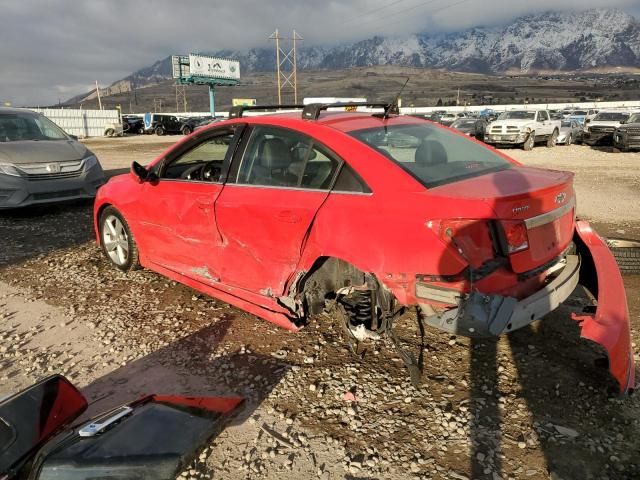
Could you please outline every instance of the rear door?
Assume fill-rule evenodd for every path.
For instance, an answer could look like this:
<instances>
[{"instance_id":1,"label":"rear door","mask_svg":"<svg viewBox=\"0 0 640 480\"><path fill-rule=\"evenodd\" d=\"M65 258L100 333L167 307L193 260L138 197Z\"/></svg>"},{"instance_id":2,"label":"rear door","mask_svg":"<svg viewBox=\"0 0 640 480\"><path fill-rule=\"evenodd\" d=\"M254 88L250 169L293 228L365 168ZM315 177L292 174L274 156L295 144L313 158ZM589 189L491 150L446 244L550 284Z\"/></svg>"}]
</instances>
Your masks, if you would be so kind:
<instances>
[{"instance_id":1,"label":"rear door","mask_svg":"<svg viewBox=\"0 0 640 480\"><path fill-rule=\"evenodd\" d=\"M327 197L336 172L341 162L335 155L309 137L292 130L267 126L255 126L243 147L244 154L240 162L235 161L229 181L216 201L216 216L224 247L221 251L221 281L227 285L239 287L258 294L274 296L282 293L288 278L294 271L300 258L304 243L317 212Z\"/></svg>"},{"instance_id":2,"label":"rear door","mask_svg":"<svg viewBox=\"0 0 640 480\"><path fill-rule=\"evenodd\" d=\"M216 223L214 207L215 202L222 189L227 170L237 142L242 132L242 126L234 125L214 129L167 157L158 172L160 179L156 182L148 182L143 185L144 191L138 205L141 221L139 227L144 232L145 244L145 253L153 263L206 283L219 280L219 253L222 243Z\"/></svg>"}]
</instances>

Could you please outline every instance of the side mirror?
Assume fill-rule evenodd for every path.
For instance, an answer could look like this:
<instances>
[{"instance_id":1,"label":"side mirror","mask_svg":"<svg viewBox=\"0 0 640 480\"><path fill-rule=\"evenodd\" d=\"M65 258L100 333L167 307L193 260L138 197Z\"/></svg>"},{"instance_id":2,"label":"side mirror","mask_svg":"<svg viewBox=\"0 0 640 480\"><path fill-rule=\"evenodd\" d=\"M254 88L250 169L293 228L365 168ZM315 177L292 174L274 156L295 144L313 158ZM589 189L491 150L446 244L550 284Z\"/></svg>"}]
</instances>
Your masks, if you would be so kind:
<instances>
[{"instance_id":1,"label":"side mirror","mask_svg":"<svg viewBox=\"0 0 640 480\"><path fill-rule=\"evenodd\" d=\"M84 397L64 376L54 375L12 396L0 401L0 456L0 474L21 466L21 462L29 459L30 453L36 451L63 427L71 423L86 410L88 404Z\"/></svg>"},{"instance_id":2,"label":"side mirror","mask_svg":"<svg viewBox=\"0 0 640 480\"><path fill-rule=\"evenodd\" d=\"M136 178L139 183L142 183L150 179L150 173L145 167L134 161L131 165L131 171L132 175Z\"/></svg>"}]
</instances>

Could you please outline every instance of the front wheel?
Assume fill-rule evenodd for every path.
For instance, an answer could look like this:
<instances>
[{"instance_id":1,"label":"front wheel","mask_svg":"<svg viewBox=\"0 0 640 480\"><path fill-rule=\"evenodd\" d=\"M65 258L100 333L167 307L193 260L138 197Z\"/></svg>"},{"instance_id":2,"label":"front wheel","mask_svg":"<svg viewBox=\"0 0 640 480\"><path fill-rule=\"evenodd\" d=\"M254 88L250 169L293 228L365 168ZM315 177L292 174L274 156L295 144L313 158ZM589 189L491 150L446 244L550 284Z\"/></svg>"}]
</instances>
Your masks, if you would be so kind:
<instances>
[{"instance_id":1,"label":"front wheel","mask_svg":"<svg viewBox=\"0 0 640 480\"><path fill-rule=\"evenodd\" d=\"M523 145L523 149L526 151L529 151L533 149L535 144L535 132L531 132L525 141Z\"/></svg>"},{"instance_id":2,"label":"front wheel","mask_svg":"<svg viewBox=\"0 0 640 480\"><path fill-rule=\"evenodd\" d=\"M189 126L185 126L184 128L183 126L182 133L184 135L188 135L192 133L192 131L190 127Z\"/></svg>"},{"instance_id":3,"label":"front wheel","mask_svg":"<svg viewBox=\"0 0 640 480\"><path fill-rule=\"evenodd\" d=\"M566 146L570 146L572 143L573 139L571 134L569 134L566 139L565 144Z\"/></svg>"},{"instance_id":4,"label":"front wheel","mask_svg":"<svg viewBox=\"0 0 640 480\"><path fill-rule=\"evenodd\" d=\"M100 217L100 236L102 249L106 256L115 267L123 271L133 270L139 268L139 258L137 246L129 227L126 221L119 211L113 207L109 206L103 212Z\"/></svg>"},{"instance_id":5,"label":"front wheel","mask_svg":"<svg viewBox=\"0 0 640 480\"><path fill-rule=\"evenodd\" d=\"M555 147L557 143L558 131L559 130L554 130L554 131L550 137L548 138L546 146L549 148Z\"/></svg>"}]
</instances>

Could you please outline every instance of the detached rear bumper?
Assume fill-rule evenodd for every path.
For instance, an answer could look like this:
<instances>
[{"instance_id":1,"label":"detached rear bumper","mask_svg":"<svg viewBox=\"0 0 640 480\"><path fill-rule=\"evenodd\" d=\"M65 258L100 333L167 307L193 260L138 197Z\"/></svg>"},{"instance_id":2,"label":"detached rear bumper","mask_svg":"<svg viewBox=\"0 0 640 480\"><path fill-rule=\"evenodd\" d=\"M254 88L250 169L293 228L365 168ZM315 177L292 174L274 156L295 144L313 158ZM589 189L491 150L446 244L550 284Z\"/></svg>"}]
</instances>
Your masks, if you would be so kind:
<instances>
[{"instance_id":1,"label":"detached rear bumper","mask_svg":"<svg viewBox=\"0 0 640 480\"><path fill-rule=\"evenodd\" d=\"M602 239L592 230L587 222L578 221L574 241L578 250L576 255L567 255L563 269L550 283L530 296L520 300L512 297L474 292L463 298L458 298L458 307L424 318L428 324L454 334L472 337L483 337L496 336L516 330L525 326L553 311L569 297L579 283L586 287L598 301L594 314L573 314L572 318L580 324L581 336L602 345L608 353L610 372L618 381L622 394L635 388L635 366L631 347L630 322L623 281L615 259ZM417 284L417 297L428 299L427 292Z\"/></svg>"},{"instance_id":2,"label":"detached rear bumper","mask_svg":"<svg viewBox=\"0 0 640 480\"><path fill-rule=\"evenodd\" d=\"M630 320L623 281L616 261L606 244L591 228L587 222L579 221L576 227L576 243L583 262L580 279L580 283L590 290L597 300L597 306L594 314L573 314L572 318L581 325L581 337L589 339L603 346L608 354L610 371L619 384L621 393L631 392L635 387L635 367L630 334Z\"/></svg>"}]
</instances>

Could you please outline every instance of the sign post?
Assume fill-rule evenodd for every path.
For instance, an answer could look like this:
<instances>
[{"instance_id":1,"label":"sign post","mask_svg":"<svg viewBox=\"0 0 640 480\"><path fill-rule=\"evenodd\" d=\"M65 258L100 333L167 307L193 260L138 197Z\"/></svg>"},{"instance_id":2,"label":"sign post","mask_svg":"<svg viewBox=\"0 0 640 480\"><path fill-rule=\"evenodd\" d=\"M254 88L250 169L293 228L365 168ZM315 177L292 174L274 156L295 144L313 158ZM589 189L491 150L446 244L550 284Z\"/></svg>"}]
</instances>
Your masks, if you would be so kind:
<instances>
[{"instance_id":1,"label":"sign post","mask_svg":"<svg viewBox=\"0 0 640 480\"><path fill-rule=\"evenodd\" d=\"M172 57L172 65L173 77L178 84L184 84L207 85L209 90L210 115L215 118L215 86L233 86L237 85L240 79L240 66L237 60L225 58L194 54L190 54L186 56L177 55Z\"/></svg>"}]
</instances>

